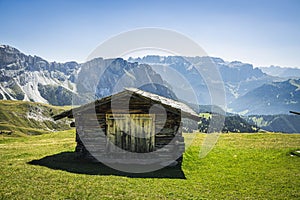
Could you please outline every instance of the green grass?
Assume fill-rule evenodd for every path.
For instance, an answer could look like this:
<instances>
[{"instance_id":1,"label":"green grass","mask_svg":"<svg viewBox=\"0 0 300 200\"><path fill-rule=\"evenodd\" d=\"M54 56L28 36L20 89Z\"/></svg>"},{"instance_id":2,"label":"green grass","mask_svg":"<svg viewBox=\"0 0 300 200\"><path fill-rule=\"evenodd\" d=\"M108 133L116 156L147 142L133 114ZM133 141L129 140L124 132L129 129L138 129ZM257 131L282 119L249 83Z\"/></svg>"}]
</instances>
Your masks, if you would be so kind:
<instances>
[{"instance_id":1,"label":"green grass","mask_svg":"<svg viewBox=\"0 0 300 200\"><path fill-rule=\"evenodd\" d=\"M74 130L36 136L14 137L0 136L0 153L1 167L0 180L1 186L0 199L300 199L300 156L290 156L290 152L300 149L300 135L294 134L221 134L217 144L207 157L200 160L198 156L201 144L206 135L202 134L193 135L189 134L185 135L187 141L194 140L184 155L184 159L181 170L174 168L169 168L148 174L134 175L119 172L99 164L82 162L74 159L73 151L75 146L74 137ZM185 179L180 176L176 177L176 173L184 173Z\"/></svg>"},{"instance_id":2,"label":"green grass","mask_svg":"<svg viewBox=\"0 0 300 200\"><path fill-rule=\"evenodd\" d=\"M208 113L201 113L198 115L202 118L206 118L205 119L211 118L212 114Z\"/></svg>"},{"instance_id":3,"label":"green grass","mask_svg":"<svg viewBox=\"0 0 300 200\"><path fill-rule=\"evenodd\" d=\"M44 133L49 133L53 130L64 130L69 129L69 124L68 119L64 119L54 122L51 117L54 115L64 111L65 110L71 107L61 107L48 105L46 104L30 102L5 100L0 100L0 132L10 133L10 132L14 135L36 135Z\"/></svg>"}]
</instances>

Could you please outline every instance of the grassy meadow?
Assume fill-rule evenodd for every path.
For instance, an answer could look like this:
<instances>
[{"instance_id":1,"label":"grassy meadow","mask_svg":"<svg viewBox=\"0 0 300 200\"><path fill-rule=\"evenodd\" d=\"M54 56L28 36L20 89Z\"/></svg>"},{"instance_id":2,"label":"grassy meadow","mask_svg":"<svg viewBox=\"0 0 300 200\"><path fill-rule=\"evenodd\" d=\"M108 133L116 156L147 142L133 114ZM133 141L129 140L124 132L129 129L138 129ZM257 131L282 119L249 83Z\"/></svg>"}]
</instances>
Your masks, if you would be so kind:
<instances>
[{"instance_id":1,"label":"grassy meadow","mask_svg":"<svg viewBox=\"0 0 300 200\"><path fill-rule=\"evenodd\" d=\"M5 100L0 100L0 133L8 133L17 136L32 135L36 135L53 132L53 131L69 129L70 120L66 119L61 120L56 122L53 121L52 116L71 108L71 106L54 106L46 104L41 103L21 101Z\"/></svg>"},{"instance_id":2,"label":"grassy meadow","mask_svg":"<svg viewBox=\"0 0 300 200\"><path fill-rule=\"evenodd\" d=\"M74 130L68 130L44 135L17 137L0 135L0 143L1 167L0 180L1 186L0 199L300 199L300 156L291 156L290 152L300 149L300 134L276 134L272 133L262 134L222 134L213 150L204 159L199 159L199 149L206 134L196 134L191 146L185 152L182 168L166 168L155 172L143 174L129 174L116 171L100 164L83 162L75 159L73 151L75 146L74 137ZM195 135L185 134L185 139L189 142Z\"/></svg>"}]
</instances>

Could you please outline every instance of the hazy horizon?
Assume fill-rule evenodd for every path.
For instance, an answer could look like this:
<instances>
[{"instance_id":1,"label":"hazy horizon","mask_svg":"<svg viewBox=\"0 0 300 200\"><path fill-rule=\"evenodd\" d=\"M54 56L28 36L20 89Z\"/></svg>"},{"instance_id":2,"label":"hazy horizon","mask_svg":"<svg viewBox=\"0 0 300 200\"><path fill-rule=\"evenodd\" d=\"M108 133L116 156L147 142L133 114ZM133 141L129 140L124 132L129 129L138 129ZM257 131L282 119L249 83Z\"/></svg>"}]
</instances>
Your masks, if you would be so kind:
<instances>
[{"instance_id":1,"label":"hazy horizon","mask_svg":"<svg viewBox=\"0 0 300 200\"><path fill-rule=\"evenodd\" d=\"M243 62L245 61L234 59L236 60L227 60L222 58L222 57L206 55L213 58L219 58L224 60L224 62L240 62L253 65L254 68L265 68L274 67L287 68L296 69L300 69L300 67L290 67L274 65L264 66L256 66L252 63L248 62ZM138 54L131 56L133 55L128 55L117 57L115 58L121 58L125 60L128 60L129 58L136 59L141 58L148 56L159 56L164 57L171 56L175 56L177 55L169 54L157 54L153 53L155 54ZM20 52L25 54L26 55L37 56L42 58L49 62L56 62L61 63L70 62L74 62L72 61L79 63L79 64L87 62L93 59L81 61L73 60L60 61L54 60L49 60L42 56L38 54L29 54L17 48L20 51ZM17 47L12 46L8 44L0 44L0 46L3 45L8 45L14 48L16 48ZM99 57L97 58L110 59L115 59L113 58ZM190 56L182 55L180 56L187 57L193 57L195 56ZM206 57L204 56L198 56L201 57Z\"/></svg>"}]
</instances>

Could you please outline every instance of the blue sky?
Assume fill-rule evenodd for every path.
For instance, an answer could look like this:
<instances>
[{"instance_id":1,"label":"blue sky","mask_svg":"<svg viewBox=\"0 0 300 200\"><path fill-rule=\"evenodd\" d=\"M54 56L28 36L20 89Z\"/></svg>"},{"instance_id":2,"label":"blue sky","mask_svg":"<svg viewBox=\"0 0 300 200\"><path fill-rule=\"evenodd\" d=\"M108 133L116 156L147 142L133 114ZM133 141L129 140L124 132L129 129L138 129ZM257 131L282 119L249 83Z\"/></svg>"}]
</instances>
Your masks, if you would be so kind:
<instances>
[{"instance_id":1,"label":"blue sky","mask_svg":"<svg viewBox=\"0 0 300 200\"><path fill-rule=\"evenodd\" d=\"M211 56L220 57L229 61L238 60L260 66L278 65L286 67L300 67L300 0L249 0L187 1L158 1L154 0L150 1L135 0L121 1L97 1L89 0L85 1L57 0L0 0L0 22L1 26L0 33L0 44L9 44L28 54L40 56L50 61L68 61L73 60L81 62L100 44L111 37L125 31L146 27L156 27L169 29L180 32L196 42Z\"/></svg>"}]
</instances>

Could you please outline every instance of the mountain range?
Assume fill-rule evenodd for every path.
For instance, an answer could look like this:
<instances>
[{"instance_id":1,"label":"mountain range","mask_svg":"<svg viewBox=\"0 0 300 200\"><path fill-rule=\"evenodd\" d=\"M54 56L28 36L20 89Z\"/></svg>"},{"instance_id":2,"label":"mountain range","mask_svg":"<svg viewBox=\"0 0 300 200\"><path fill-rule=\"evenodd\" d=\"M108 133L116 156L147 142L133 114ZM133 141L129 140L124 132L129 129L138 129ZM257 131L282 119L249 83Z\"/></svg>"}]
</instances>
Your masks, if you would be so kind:
<instances>
[{"instance_id":1,"label":"mountain range","mask_svg":"<svg viewBox=\"0 0 300 200\"><path fill-rule=\"evenodd\" d=\"M130 58L126 60L121 58L111 59L96 58L84 63L78 63L73 61L64 63L49 62L42 58L37 56L26 55L15 48L7 45L0 45L0 99L21 100L48 103L54 105L61 105L82 104L111 94L120 91L125 87L135 87L174 99L179 99L189 103L192 98L198 98L199 104L206 105L211 104L210 92L205 79L192 63L196 63L202 70L208 63L213 63L218 71L223 82L226 97L227 111L244 115L285 114L290 110L300 110L300 76L296 73L299 69L285 69L285 71L296 70L291 77L288 72L278 73L272 72L273 67L269 69L265 68L255 68L250 64L237 61L229 62L225 61L220 58L208 57L153 56L146 56L142 58Z\"/></svg>"},{"instance_id":2,"label":"mountain range","mask_svg":"<svg viewBox=\"0 0 300 200\"><path fill-rule=\"evenodd\" d=\"M209 57L211 61L218 70L223 81L226 96L227 112L237 113L244 115L253 115L257 114L261 115L266 114L287 114L291 110L300 110L300 93L299 86L300 76L296 77L275 76L264 72L259 68L254 68L253 65L237 61L227 62L220 58ZM189 100L183 98L189 98L185 92L185 86L178 84L178 79L171 76L173 71L179 72L180 74L191 82L198 92L197 94L201 104L210 104L210 93L206 86L205 79L195 73L196 69L188 63L191 58L185 57L167 56L169 57L151 56L146 56L142 58L129 58L129 61L143 63L151 65L162 77L163 79L168 81L171 85L176 87L176 94L180 99ZM198 66L203 67L207 64L207 57L193 57L193 63L202 63Z\"/></svg>"},{"instance_id":3,"label":"mountain range","mask_svg":"<svg viewBox=\"0 0 300 200\"><path fill-rule=\"evenodd\" d=\"M300 103L299 105L300 98L300 79L290 79L285 81L279 82L266 83L259 87L252 90L234 101L234 108L236 112L244 113L249 115L250 114L255 115L253 114L266 115L271 115L275 113L275 111L282 114L286 113L290 110L300 110Z\"/></svg>"},{"instance_id":4,"label":"mountain range","mask_svg":"<svg viewBox=\"0 0 300 200\"><path fill-rule=\"evenodd\" d=\"M260 68L263 72L268 74L272 76L282 77L291 78L299 78L300 76L300 69L296 68L285 68L278 66L272 66L268 67L260 67Z\"/></svg>"},{"instance_id":5,"label":"mountain range","mask_svg":"<svg viewBox=\"0 0 300 200\"><path fill-rule=\"evenodd\" d=\"M160 94L169 98L176 99L176 95L166 85L159 75L148 65L128 62L120 58L114 59L107 59L97 58L82 64L75 62L58 63L56 62L49 62L37 56L25 55L15 48L7 45L0 45L0 99L15 100L21 100L46 103L54 105L75 105L87 103L95 99L101 98L110 94L121 91L125 87L138 87L148 91Z\"/></svg>"}]
</instances>

